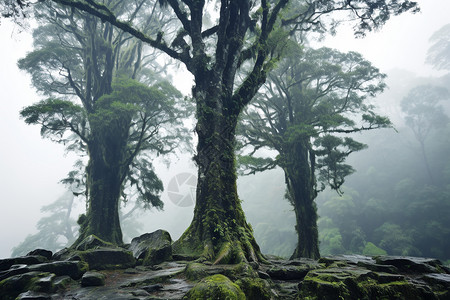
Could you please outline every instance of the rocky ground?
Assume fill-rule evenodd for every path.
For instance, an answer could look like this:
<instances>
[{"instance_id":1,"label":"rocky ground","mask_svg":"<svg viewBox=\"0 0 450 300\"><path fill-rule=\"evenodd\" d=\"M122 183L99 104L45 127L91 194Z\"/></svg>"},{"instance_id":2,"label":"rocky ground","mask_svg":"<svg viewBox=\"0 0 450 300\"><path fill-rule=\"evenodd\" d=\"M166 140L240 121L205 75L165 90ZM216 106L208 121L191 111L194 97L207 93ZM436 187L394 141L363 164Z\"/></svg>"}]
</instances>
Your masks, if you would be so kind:
<instances>
[{"instance_id":1,"label":"rocky ground","mask_svg":"<svg viewBox=\"0 0 450 300\"><path fill-rule=\"evenodd\" d=\"M266 263L242 263L234 265L214 265L208 262L201 262L191 257L183 257L172 253L170 236L163 230L134 239L125 249L112 246L93 237L89 238L76 249L66 249L54 254L45 250L36 250L23 257L12 258L0 260L0 300L19 299L106 299L110 300L131 299L326 299L450 299L450 269L444 266L437 259L386 256L372 257L349 255L322 258L317 261L305 259L299 260L284 260L268 256Z\"/></svg>"}]
</instances>

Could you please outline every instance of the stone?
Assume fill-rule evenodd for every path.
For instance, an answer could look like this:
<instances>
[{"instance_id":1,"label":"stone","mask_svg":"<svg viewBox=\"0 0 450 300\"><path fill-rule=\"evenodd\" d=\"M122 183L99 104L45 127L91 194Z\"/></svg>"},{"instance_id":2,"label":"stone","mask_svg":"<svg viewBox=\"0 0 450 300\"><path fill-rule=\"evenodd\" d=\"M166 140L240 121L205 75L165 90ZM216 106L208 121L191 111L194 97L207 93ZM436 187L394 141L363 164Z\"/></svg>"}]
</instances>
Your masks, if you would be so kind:
<instances>
[{"instance_id":1,"label":"stone","mask_svg":"<svg viewBox=\"0 0 450 300\"><path fill-rule=\"evenodd\" d=\"M76 250L83 251L100 248L113 248L116 247L112 244L108 242L102 240L96 236L94 235L90 235L87 237L77 245Z\"/></svg>"},{"instance_id":2,"label":"stone","mask_svg":"<svg viewBox=\"0 0 450 300\"><path fill-rule=\"evenodd\" d=\"M12 265L17 265L21 264L28 265L40 264L41 263L48 262L48 259L42 256L38 255L35 255L31 256L26 256L11 258L4 259L0 259L0 271L4 271L10 269Z\"/></svg>"},{"instance_id":3,"label":"stone","mask_svg":"<svg viewBox=\"0 0 450 300\"><path fill-rule=\"evenodd\" d=\"M34 282L34 286L33 290L37 292L50 293L51 293L55 290L54 285L55 274L49 274L46 276L42 277L38 279Z\"/></svg>"},{"instance_id":4,"label":"stone","mask_svg":"<svg viewBox=\"0 0 450 300\"><path fill-rule=\"evenodd\" d=\"M245 295L247 300L266 300L273 299L273 295L271 292L269 284L265 281L259 278L250 278L241 278L235 282L241 289Z\"/></svg>"},{"instance_id":5,"label":"stone","mask_svg":"<svg viewBox=\"0 0 450 300\"><path fill-rule=\"evenodd\" d=\"M51 300L51 295L45 293L41 293L32 291L28 291L24 293L22 293L15 299L18 300Z\"/></svg>"},{"instance_id":6,"label":"stone","mask_svg":"<svg viewBox=\"0 0 450 300\"><path fill-rule=\"evenodd\" d=\"M155 265L163 262L172 259L172 240L169 233L163 230L157 230L156 232L144 234L132 240L129 249L133 254L136 259L141 260L143 265Z\"/></svg>"},{"instance_id":7,"label":"stone","mask_svg":"<svg viewBox=\"0 0 450 300\"><path fill-rule=\"evenodd\" d=\"M54 282L54 286L56 290L62 290L68 287L73 281L71 277L66 275L62 276L60 276L56 278L55 278Z\"/></svg>"},{"instance_id":8,"label":"stone","mask_svg":"<svg viewBox=\"0 0 450 300\"><path fill-rule=\"evenodd\" d=\"M141 290L132 291L131 293L133 296L140 297L148 297L149 295L149 293L144 290L141 289Z\"/></svg>"},{"instance_id":9,"label":"stone","mask_svg":"<svg viewBox=\"0 0 450 300\"><path fill-rule=\"evenodd\" d=\"M0 271L0 281L4 279L12 276L21 274L25 273L30 272L30 270L27 265L23 264L19 264L21 265L14 265L9 269L4 271Z\"/></svg>"},{"instance_id":10,"label":"stone","mask_svg":"<svg viewBox=\"0 0 450 300\"><path fill-rule=\"evenodd\" d=\"M80 259L88 264L90 270L96 270L119 269L125 269L133 267L136 265L136 261L131 251L119 248L101 248L97 249L93 249L85 251L76 252Z\"/></svg>"},{"instance_id":11,"label":"stone","mask_svg":"<svg viewBox=\"0 0 450 300\"><path fill-rule=\"evenodd\" d=\"M377 264L386 265L390 265L394 266L400 270L400 272L417 273L439 273L436 267L442 265L440 261L436 259L429 258L425 258L402 256L380 256L376 258Z\"/></svg>"},{"instance_id":12,"label":"stone","mask_svg":"<svg viewBox=\"0 0 450 300\"><path fill-rule=\"evenodd\" d=\"M45 257L47 260L51 260L51 259L53 255L52 251L47 250L43 249L36 249L34 250L29 252L26 256L37 256L37 255Z\"/></svg>"},{"instance_id":13,"label":"stone","mask_svg":"<svg viewBox=\"0 0 450 300\"><path fill-rule=\"evenodd\" d=\"M218 299L241 300L245 300L246 298L240 287L225 276L220 274L217 274L204 278L191 289L183 298L185 300L210 299Z\"/></svg>"},{"instance_id":14,"label":"stone","mask_svg":"<svg viewBox=\"0 0 450 300\"><path fill-rule=\"evenodd\" d=\"M97 286L103 286L105 283L105 275L101 274L101 273L89 271L90 272L86 272L81 279L81 285L82 287Z\"/></svg>"},{"instance_id":15,"label":"stone","mask_svg":"<svg viewBox=\"0 0 450 300\"><path fill-rule=\"evenodd\" d=\"M300 266L277 266L271 268L267 270L267 274L273 279L284 280L302 280L306 276L310 269Z\"/></svg>"},{"instance_id":16,"label":"stone","mask_svg":"<svg viewBox=\"0 0 450 300\"><path fill-rule=\"evenodd\" d=\"M431 284L435 284L440 285L444 287L450 291L450 275L448 274L441 274L431 273L433 274L428 274L424 275L422 279L428 283Z\"/></svg>"},{"instance_id":17,"label":"stone","mask_svg":"<svg viewBox=\"0 0 450 300\"><path fill-rule=\"evenodd\" d=\"M162 289L165 287L161 284L153 284L151 285L143 286L142 289L149 293L151 293Z\"/></svg>"},{"instance_id":18,"label":"stone","mask_svg":"<svg viewBox=\"0 0 450 300\"><path fill-rule=\"evenodd\" d=\"M29 290L39 290L39 283L36 287L35 283L41 279L46 277L50 275L50 273L34 272L28 272L26 273L12 276L0 281L0 288L2 300L13 300L17 298L20 294Z\"/></svg>"},{"instance_id":19,"label":"stone","mask_svg":"<svg viewBox=\"0 0 450 300\"><path fill-rule=\"evenodd\" d=\"M86 263L79 261L58 261L54 262L46 263L34 265L29 267L30 271L34 271L49 272L54 274L57 276L61 276L66 275L70 276L74 280L80 279L84 273L88 270L88 266Z\"/></svg>"},{"instance_id":20,"label":"stone","mask_svg":"<svg viewBox=\"0 0 450 300\"><path fill-rule=\"evenodd\" d=\"M64 248L53 254L52 259L53 261L57 261L68 260L68 259L73 253L74 252L70 249L68 248Z\"/></svg>"}]
</instances>

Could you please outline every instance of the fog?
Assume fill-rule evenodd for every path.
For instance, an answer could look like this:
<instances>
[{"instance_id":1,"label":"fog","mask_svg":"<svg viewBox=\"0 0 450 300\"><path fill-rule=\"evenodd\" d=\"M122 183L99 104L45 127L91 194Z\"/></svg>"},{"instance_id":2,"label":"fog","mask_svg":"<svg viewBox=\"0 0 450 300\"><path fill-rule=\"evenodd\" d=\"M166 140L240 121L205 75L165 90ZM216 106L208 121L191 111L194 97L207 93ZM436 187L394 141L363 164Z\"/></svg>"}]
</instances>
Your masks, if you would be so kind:
<instances>
[{"instance_id":1,"label":"fog","mask_svg":"<svg viewBox=\"0 0 450 300\"><path fill-rule=\"evenodd\" d=\"M30 31L20 32L20 28L3 19L0 28L0 82L1 100L0 135L2 140L0 150L0 183L1 199L0 222L0 258L11 256L11 249L24 240L27 235L37 232L36 223L44 215L40 212L41 206L52 203L66 191L58 182L71 170L75 157L65 153L63 146L41 138L38 126L27 126L19 117L19 111L24 107L42 99L32 88L29 76L17 68L16 62L32 49L32 41ZM432 81L446 73L437 71L425 63L426 53L430 46L429 37L444 25L449 23L450 2L446 0L418 0L422 12L415 14L406 14L394 17L379 31L368 33L364 39L355 39L349 27L343 26L335 37L329 37L321 42L314 42L316 46L324 45L344 51L356 51L361 53L378 68L393 77L388 79L389 90L379 98L380 109L384 114L388 114L396 127L403 128L398 105L409 89L417 83ZM274 230L270 225L272 221L276 222L278 234L282 240L278 241L284 248L277 249L274 254L283 255L291 251L296 241L294 230L294 217L287 201L283 199L284 189L283 175L278 169L269 173L241 178L238 183L238 188L248 220L253 226L257 240L264 250L266 245L273 242L259 239L263 231ZM186 203L182 205L169 193L175 191L169 187L169 183L182 173L195 176L196 169L189 155L170 156L171 163L168 168L163 160L156 160L156 172L162 179L165 189L161 197L166 206L164 211L151 210L140 215L139 221L141 225L138 230L142 233L151 232L160 228L167 229L176 240L192 220L193 204ZM176 85L187 95L192 80L181 71L174 76ZM371 147L371 137L379 141L380 135L390 135L386 130L373 134L361 135L363 140ZM358 160L364 153L352 160L357 170L364 170L364 161ZM192 193L192 184L187 184L179 191L174 192L181 194ZM277 216L259 214L277 209L281 213ZM328 195L317 200L322 204L336 195ZM82 212L84 205L80 200L77 207L78 214ZM269 191L261 191L261 184L269 188ZM413 172L423 172L420 168Z\"/></svg>"}]
</instances>

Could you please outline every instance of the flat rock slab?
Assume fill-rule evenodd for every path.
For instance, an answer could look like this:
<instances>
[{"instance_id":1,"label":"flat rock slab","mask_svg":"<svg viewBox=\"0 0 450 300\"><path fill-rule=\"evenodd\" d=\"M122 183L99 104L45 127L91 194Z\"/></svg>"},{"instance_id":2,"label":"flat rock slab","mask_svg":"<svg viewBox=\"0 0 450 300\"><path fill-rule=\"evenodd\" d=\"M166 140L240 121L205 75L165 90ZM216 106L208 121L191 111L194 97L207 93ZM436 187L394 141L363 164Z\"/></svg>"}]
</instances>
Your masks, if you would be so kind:
<instances>
[{"instance_id":1,"label":"flat rock slab","mask_svg":"<svg viewBox=\"0 0 450 300\"><path fill-rule=\"evenodd\" d=\"M377 264L386 265L390 265L394 266L400 270L400 272L417 273L438 273L437 266L442 265L440 261L436 259L428 258L413 257L403 256L381 256L376 258Z\"/></svg>"},{"instance_id":2,"label":"flat rock slab","mask_svg":"<svg viewBox=\"0 0 450 300\"><path fill-rule=\"evenodd\" d=\"M162 264L160 270L153 270L149 267L140 267L133 269L133 273L128 270L105 270L100 272L105 275L105 283L103 286L89 287L81 287L74 285L66 291L58 293L58 299L74 299L81 300L104 299L110 300L151 299L180 299L192 288L192 284L186 281L181 274L187 265L174 262L167 262Z\"/></svg>"}]
</instances>

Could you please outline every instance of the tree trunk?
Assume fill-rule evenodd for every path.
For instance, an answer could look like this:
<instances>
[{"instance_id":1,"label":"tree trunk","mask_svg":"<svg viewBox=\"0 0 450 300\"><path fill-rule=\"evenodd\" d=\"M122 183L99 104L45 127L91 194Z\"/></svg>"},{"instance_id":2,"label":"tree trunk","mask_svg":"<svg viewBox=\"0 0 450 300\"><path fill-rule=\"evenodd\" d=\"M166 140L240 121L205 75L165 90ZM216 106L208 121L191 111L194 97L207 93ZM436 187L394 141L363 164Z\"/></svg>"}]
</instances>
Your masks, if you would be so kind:
<instances>
[{"instance_id":1,"label":"tree trunk","mask_svg":"<svg viewBox=\"0 0 450 300\"><path fill-rule=\"evenodd\" d=\"M316 206L314 201L317 195L315 187L314 162L315 158L310 156L309 142L304 140L298 140L287 146L286 164L284 168L289 199L294 207L296 218L296 229L298 238L298 242L291 259L304 257L309 258L316 259L320 258L317 222L318 219Z\"/></svg>"},{"instance_id":2,"label":"tree trunk","mask_svg":"<svg viewBox=\"0 0 450 300\"><path fill-rule=\"evenodd\" d=\"M202 97L202 93L196 93L198 122L196 128L198 136L197 154L195 160L198 167L198 180L196 194L196 202L193 220L191 224L174 246L176 252L187 255L200 256L215 263L238 263L244 261L260 261L264 259L254 238L252 229L246 222L237 192L236 182L237 178L235 164L235 131L239 114L226 105L232 102L220 97L220 93L214 93L210 88L209 96Z\"/></svg>"},{"instance_id":3,"label":"tree trunk","mask_svg":"<svg viewBox=\"0 0 450 300\"><path fill-rule=\"evenodd\" d=\"M118 245L123 244L119 215L119 201L121 195L124 171L122 165L125 151L126 139L121 135L119 130L113 130L109 128L110 132L114 132L116 134L92 134L93 137L89 144L89 162L86 171L87 175L88 205L86 217L80 224L80 235L74 245L76 245L89 235L94 235L105 241Z\"/></svg>"}]
</instances>

